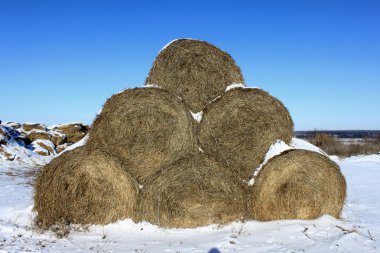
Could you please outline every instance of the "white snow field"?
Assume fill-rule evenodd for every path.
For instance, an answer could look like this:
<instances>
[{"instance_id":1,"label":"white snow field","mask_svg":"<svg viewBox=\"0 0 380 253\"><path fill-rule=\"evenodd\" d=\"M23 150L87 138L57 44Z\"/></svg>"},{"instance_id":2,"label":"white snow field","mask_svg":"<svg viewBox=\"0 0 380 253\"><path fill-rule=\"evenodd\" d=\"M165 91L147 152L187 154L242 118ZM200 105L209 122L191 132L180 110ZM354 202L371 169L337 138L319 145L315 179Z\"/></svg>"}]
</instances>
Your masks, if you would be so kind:
<instances>
[{"instance_id":1,"label":"white snow field","mask_svg":"<svg viewBox=\"0 0 380 253\"><path fill-rule=\"evenodd\" d=\"M348 194L341 221L327 215L311 221L295 220L264 222L251 221L247 222L237 222L223 226L214 225L193 229L163 229L148 223L135 223L130 220L125 220L105 226L90 226L87 231L72 231L66 238L59 238L52 232L42 232L33 227L33 188L31 184L34 178L35 165L15 164L8 162L0 162L0 252L154 252L300 252L380 252L380 188L378 183L380 176L380 155L353 157L341 160L336 157L332 157L340 166L347 180Z\"/></svg>"}]
</instances>

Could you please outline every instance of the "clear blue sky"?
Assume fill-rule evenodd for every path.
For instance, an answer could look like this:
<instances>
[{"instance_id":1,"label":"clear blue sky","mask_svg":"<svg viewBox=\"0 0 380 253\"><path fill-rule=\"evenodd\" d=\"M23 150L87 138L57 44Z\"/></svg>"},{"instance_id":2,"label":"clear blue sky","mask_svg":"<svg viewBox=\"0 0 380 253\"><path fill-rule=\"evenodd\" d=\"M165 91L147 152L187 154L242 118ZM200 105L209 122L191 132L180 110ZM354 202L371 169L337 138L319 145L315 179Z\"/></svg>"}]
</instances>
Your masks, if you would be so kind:
<instances>
[{"instance_id":1,"label":"clear blue sky","mask_svg":"<svg viewBox=\"0 0 380 253\"><path fill-rule=\"evenodd\" d=\"M142 85L154 59L160 48L173 39L182 37L206 40L227 51L233 56L241 68L248 86L260 86L280 99L288 108L295 123L296 130L323 129L380 129L380 1L336 1L332 0L322 1L207 1L112 1L35 1L0 0L0 119L4 121L39 122L50 124L77 121L91 123L108 96L126 88Z\"/></svg>"}]
</instances>

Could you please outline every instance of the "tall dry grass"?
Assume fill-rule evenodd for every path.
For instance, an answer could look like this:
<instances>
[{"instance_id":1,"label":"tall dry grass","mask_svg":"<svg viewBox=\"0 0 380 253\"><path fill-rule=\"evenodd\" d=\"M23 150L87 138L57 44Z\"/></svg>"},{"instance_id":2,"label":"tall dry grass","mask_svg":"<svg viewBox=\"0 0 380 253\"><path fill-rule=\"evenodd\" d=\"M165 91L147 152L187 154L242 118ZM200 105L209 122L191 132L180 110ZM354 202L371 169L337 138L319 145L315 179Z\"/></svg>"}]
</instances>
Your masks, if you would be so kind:
<instances>
[{"instance_id":1,"label":"tall dry grass","mask_svg":"<svg viewBox=\"0 0 380 253\"><path fill-rule=\"evenodd\" d=\"M315 131L313 135L309 139L308 141L317 146L323 150L330 155L336 155L342 157L347 157L357 155L364 155L375 154L380 153L380 135L376 138L364 138L360 144L353 144L355 143L347 144L343 143L342 141L335 137L330 134L325 133L320 131Z\"/></svg>"}]
</instances>

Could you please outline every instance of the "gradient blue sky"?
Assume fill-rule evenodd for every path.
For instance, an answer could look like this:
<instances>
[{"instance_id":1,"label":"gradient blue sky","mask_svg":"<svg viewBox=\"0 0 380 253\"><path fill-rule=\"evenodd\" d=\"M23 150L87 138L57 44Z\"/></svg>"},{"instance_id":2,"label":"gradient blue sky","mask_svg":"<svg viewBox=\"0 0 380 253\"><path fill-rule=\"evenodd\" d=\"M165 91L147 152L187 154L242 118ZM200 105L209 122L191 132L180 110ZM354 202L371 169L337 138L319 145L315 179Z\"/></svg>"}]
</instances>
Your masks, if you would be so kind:
<instances>
[{"instance_id":1,"label":"gradient blue sky","mask_svg":"<svg viewBox=\"0 0 380 253\"><path fill-rule=\"evenodd\" d=\"M380 1L310 1L179 1L34 1L0 0L0 119L4 121L39 122L50 124L77 121L91 123L108 96L126 88L142 85L156 55L162 46L173 39L182 37L206 40L227 51L233 56L241 68L248 86L260 86L280 99L288 108L294 120L296 130L323 129L380 129Z\"/></svg>"}]
</instances>

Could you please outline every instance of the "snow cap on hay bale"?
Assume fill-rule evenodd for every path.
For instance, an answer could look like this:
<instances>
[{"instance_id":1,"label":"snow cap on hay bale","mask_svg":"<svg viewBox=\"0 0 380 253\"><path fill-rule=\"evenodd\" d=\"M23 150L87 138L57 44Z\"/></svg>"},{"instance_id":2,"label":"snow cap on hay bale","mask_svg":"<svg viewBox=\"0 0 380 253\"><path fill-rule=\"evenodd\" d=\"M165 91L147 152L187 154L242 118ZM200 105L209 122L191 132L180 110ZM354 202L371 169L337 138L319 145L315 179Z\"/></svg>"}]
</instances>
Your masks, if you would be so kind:
<instances>
[{"instance_id":1,"label":"snow cap on hay bale","mask_svg":"<svg viewBox=\"0 0 380 253\"><path fill-rule=\"evenodd\" d=\"M226 166L240 171L246 175L247 179L251 176L255 168L259 166L270 146L277 140L282 140L287 143L290 143L293 133L293 122L288 111L280 101L261 89L236 88L225 93L219 98L211 103L205 108L199 128L199 142L205 153L216 158L220 162Z\"/></svg>"},{"instance_id":2,"label":"snow cap on hay bale","mask_svg":"<svg viewBox=\"0 0 380 253\"><path fill-rule=\"evenodd\" d=\"M346 182L337 164L325 156L311 151L301 150L289 150L271 159L262 169L255 180L252 190L253 210L254 219L265 221L284 219L314 219L324 215L331 215L339 219L346 195Z\"/></svg>"},{"instance_id":3,"label":"snow cap on hay bale","mask_svg":"<svg viewBox=\"0 0 380 253\"><path fill-rule=\"evenodd\" d=\"M165 227L186 228L202 226L212 224L222 224L237 220L241 220L246 214L246 203L247 199L246 190L247 186L243 184L241 180L229 170L221 166L216 162L200 155L199 154L184 157L166 167L157 174L149 178L149 181L142 187L140 198L140 219L145 220L154 224Z\"/></svg>"},{"instance_id":4,"label":"snow cap on hay bale","mask_svg":"<svg viewBox=\"0 0 380 253\"><path fill-rule=\"evenodd\" d=\"M224 92L226 87L234 83L239 83L244 84L244 80L240 69L236 64L232 57L227 53L205 41L189 39L179 39L172 42L163 49L158 55L155 60L147 78L144 84L158 85L178 96L182 97L184 101L189 107L192 112L198 112L203 110L204 106Z\"/></svg>"},{"instance_id":5,"label":"snow cap on hay bale","mask_svg":"<svg viewBox=\"0 0 380 253\"><path fill-rule=\"evenodd\" d=\"M183 102L178 98L173 96L163 89L153 88L138 88L134 89L129 89L113 96L106 102L101 112L97 117L92 126L87 144L90 149L95 149L99 148L111 155L115 156L121 160L126 164L125 168L140 182L144 181L148 176L155 173L161 166L169 164L176 160L183 155L195 149L196 143L196 139L194 136L194 125L192 117L189 111Z\"/></svg>"},{"instance_id":6,"label":"snow cap on hay bale","mask_svg":"<svg viewBox=\"0 0 380 253\"><path fill-rule=\"evenodd\" d=\"M84 147L80 147L64 153L45 166L37 177L35 187L34 208L37 212L36 223L39 227L45 229L57 224L65 223L84 224L105 224L114 222L120 219L133 218L135 214L135 210L137 202L138 188L137 182L122 169L122 164L115 159L97 151L89 153Z\"/></svg>"}]
</instances>

